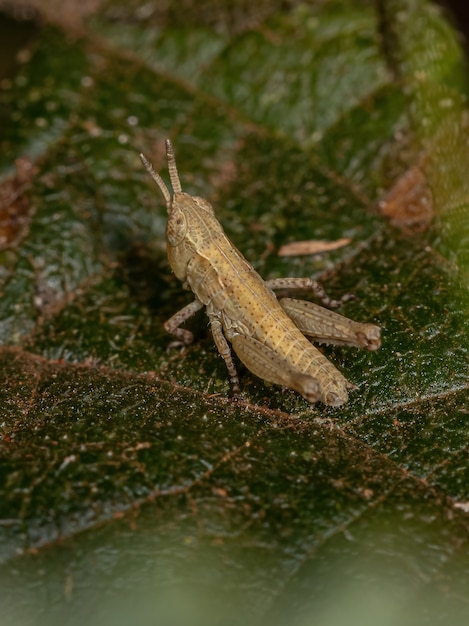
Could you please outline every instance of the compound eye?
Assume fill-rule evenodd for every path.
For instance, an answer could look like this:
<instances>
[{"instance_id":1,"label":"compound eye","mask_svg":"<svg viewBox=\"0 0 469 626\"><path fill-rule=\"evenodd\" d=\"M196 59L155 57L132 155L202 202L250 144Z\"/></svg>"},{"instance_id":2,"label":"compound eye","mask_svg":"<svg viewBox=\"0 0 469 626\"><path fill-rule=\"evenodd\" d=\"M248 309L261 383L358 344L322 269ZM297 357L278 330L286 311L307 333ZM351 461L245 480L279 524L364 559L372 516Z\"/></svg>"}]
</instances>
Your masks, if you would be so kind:
<instances>
[{"instance_id":1,"label":"compound eye","mask_svg":"<svg viewBox=\"0 0 469 626\"><path fill-rule=\"evenodd\" d=\"M167 222L166 233L166 237L169 244L174 247L180 244L183 240L187 231L187 222L184 214L179 208L173 208Z\"/></svg>"}]
</instances>

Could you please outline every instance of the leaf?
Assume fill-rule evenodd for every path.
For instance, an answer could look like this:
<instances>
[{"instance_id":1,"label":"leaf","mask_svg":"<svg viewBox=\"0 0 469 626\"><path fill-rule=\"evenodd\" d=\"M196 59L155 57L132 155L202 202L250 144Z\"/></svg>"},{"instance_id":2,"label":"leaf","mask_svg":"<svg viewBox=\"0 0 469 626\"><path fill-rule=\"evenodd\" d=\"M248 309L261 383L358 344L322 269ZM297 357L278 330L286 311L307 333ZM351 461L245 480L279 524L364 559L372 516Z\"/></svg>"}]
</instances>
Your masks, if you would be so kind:
<instances>
[{"instance_id":1,"label":"leaf","mask_svg":"<svg viewBox=\"0 0 469 626\"><path fill-rule=\"evenodd\" d=\"M0 430L0 602L3 624L147 623L205 624L362 624L366 615L373 623L466 624L469 571L467 427L467 202L466 87L461 50L439 9L425 1L388 0L373 5L355 0L311 4L185 2L154 4L134 2L40 7L45 18L0 93L1 248L0 353L3 375ZM163 143L169 135L175 146L183 189L211 200L230 238L264 277L314 275L334 298L350 291L358 297L342 307L345 315L383 327L383 347L373 354L338 347L324 352L359 388L340 410L309 405L296 393L269 386L241 369L242 399L233 402L224 365L216 353L203 314L189 323L197 339L183 354L168 351L163 322L191 299L168 269L164 243L166 212L160 194L141 166L137 154L143 151L166 177ZM431 198L430 227L397 229L379 211L380 200L391 197L397 212L409 199L397 184L416 168L421 174L415 200ZM351 244L313 257L279 257L280 246L302 240L334 240L349 238Z\"/></svg>"}]
</instances>

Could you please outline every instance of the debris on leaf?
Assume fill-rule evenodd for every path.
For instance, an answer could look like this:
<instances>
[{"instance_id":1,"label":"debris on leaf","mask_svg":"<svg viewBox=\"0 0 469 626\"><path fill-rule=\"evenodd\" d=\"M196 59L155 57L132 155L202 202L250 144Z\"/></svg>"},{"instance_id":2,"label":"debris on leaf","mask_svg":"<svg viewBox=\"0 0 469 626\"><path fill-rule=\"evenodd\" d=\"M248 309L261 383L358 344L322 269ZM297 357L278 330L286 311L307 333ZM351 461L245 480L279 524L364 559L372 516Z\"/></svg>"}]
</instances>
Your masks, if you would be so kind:
<instances>
[{"instance_id":1,"label":"debris on leaf","mask_svg":"<svg viewBox=\"0 0 469 626\"><path fill-rule=\"evenodd\" d=\"M392 224L404 230L412 230L421 231L426 229L430 222L433 214L433 199L425 177L421 169L417 166L413 166L400 177L394 185L379 203L379 208L382 214L390 219Z\"/></svg>"},{"instance_id":2,"label":"debris on leaf","mask_svg":"<svg viewBox=\"0 0 469 626\"><path fill-rule=\"evenodd\" d=\"M27 194L30 187L31 181L37 172L31 161L26 158L18 158L15 163L16 169L16 173L11 177L3 182L0 189L0 250L16 246L28 232L32 211Z\"/></svg>"},{"instance_id":3,"label":"debris on leaf","mask_svg":"<svg viewBox=\"0 0 469 626\"><path fill-rule=\"evenodd\" d=\"M342 238L334 241L315 240L299 241L293 242L283 245L279 250L277 255L281 256L312 255L337 249L347 245L351 242L351 238Z\"/></svg>"}]
</instances>

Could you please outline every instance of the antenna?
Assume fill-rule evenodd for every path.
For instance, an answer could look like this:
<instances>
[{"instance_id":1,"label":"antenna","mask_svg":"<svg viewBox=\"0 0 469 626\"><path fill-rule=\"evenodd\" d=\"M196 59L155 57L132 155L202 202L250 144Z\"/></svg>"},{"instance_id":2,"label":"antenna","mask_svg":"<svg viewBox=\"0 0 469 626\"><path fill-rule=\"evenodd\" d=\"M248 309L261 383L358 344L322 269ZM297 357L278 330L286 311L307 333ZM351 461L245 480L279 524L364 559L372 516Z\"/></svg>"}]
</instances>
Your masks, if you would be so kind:
<instances>
[{"instance_id":1,"label":"antenna","mask_svg":"<svg viewBox=\"0 0 469 626\"><path fill-rule=\"evenodd\" d=\"M182 189L177 169L175 158L174 151L171 141L168 139L166 139L166 151L168 164L168 168L172 187L174 193L182 192Z\"/></svg>"},{"instance_id":2,"label":"antenna","mask_svg":"<svg viewBox=\"0 0 469 626\"><path fill-rule=\"evenodd\" d=\"M169 211L171 203L171 196L169 191L165 183L161 177L154 169L152 165L148 159L142 154L140 154L140 158L144 166L150 175L158 186L164 197L168 210ZM176 172L176 178L177 176L177 170ZM174 190L174 183L173 188ZM174 159L174 153L173 156Z\"/></svg>"}]
</instances>

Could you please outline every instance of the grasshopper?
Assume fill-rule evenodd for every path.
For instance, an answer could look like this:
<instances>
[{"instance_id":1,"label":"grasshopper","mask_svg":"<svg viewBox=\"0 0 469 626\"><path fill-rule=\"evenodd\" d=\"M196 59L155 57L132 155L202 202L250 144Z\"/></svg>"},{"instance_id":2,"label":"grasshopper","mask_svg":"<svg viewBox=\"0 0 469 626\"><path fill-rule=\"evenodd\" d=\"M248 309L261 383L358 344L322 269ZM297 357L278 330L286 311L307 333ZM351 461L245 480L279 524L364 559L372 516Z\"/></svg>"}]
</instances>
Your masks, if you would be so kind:
<instances>
[{"instance_id":1,"label":"grasshopper","mask_svg":"<svg viewBox=\"0 0 469 626\"><path fill-rule=\"evenodd\" d=\"M174 273L186 289L194 292L195 300L180 310L165 323L165 330L176 337L176 343L187 345L193 341L193 334L180 326L194 314L205 306L215 344L227 367L235 396L239 388L239 380L228 341L243 364L255 375L266 381L296 390L311 403L319 401L331 406L340 406L348 400L348 389L355 388L305 336L322 343L340 344L374 350L380 347L380 328L374 325L356 322L311 302L289 298L277 299L274 290L310 288L331 304L316 281L308 278L280 278L264 281L226 236L210 204L203 198L190 195L182 191L171 140L165 140L169 174L173 192L172 197L164 181L144 155L140 155L143 164L158 186L166 203L168 214L166 233L168 259Z\"/></svg>"}]
</instances>

